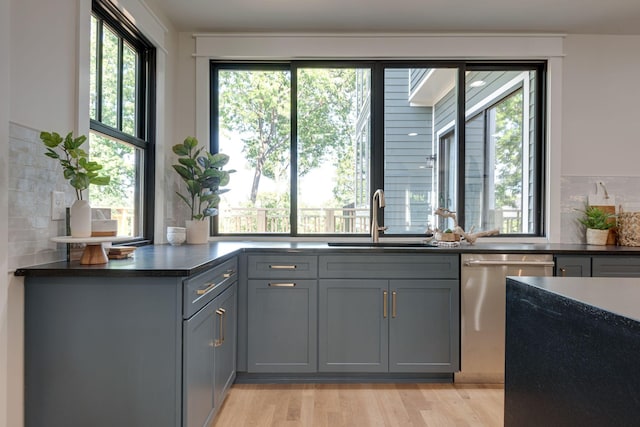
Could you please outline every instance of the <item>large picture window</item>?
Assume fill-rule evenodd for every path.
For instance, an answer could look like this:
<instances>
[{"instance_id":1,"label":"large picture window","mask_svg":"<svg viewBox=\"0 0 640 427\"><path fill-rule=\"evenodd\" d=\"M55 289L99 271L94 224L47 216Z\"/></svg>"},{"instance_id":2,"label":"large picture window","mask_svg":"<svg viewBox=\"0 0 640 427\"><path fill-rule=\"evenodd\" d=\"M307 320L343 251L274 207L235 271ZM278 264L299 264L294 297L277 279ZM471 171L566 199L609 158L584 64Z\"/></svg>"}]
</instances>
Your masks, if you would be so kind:
<instances>
[{"instance_id":1,"label":"large picture window","mask_svg":"<svg viewBox=\"0 0 640 427\"><path fill-rule=\"evenodd\" d=\"M386 208L379 214L387 236L421 236L428 229L444 229L452 226L432 213L439 207L456 212L458 223L468 230L499 229L502 235L542 235L542 170L544 91L544 63L402 62L368 61L350 62L224 63L214 61L211 65L212 96L211 149L231 155L230 167L237 170L231 190L223 196L215 230L219 234L351 235L368 235L370 227L370 197L377 188L385 189Z\"/></svg>"},{"instance_id":2,"label":"large picture window","mask_svg":"<svg viewBox=\"0 0 640 427\"><path fill-rule=\"evenodd\" d=\"M104 173L112 178L109 186L91 191L90 200L92 207L110 209L112 218L118 220L118 234L137 240L151 240L153 227L153 171L152 151L154 115L153 98L155 68L153 47L125 17L110 2L94 0L91 21L90 134L90 156L102 164Z\"/></svg>"}]
</instances>

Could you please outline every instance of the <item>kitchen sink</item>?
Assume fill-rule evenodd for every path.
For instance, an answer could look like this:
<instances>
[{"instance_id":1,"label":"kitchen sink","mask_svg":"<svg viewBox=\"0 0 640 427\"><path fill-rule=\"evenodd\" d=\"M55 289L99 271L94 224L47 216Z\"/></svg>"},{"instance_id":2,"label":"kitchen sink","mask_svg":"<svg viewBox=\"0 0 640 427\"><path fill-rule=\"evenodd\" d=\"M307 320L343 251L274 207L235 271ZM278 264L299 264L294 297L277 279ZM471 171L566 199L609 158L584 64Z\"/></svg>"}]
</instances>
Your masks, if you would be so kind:
<instances>
[{"instance_id":1,"label":"kitchen sink","mask_svg":"<svg viewBox=\"0 0 640 427\"><path fill-rule=\"evenodd\" d=\"M410 242L404 241L390 241L368 242L363 241L353 242L341 241L339 242L327 242L328 246L340 246L355 247L353 246L362 247L430 247L435 246L431 243L426 241L417 242L417 241Z\"/></svg>"}]
</instances>

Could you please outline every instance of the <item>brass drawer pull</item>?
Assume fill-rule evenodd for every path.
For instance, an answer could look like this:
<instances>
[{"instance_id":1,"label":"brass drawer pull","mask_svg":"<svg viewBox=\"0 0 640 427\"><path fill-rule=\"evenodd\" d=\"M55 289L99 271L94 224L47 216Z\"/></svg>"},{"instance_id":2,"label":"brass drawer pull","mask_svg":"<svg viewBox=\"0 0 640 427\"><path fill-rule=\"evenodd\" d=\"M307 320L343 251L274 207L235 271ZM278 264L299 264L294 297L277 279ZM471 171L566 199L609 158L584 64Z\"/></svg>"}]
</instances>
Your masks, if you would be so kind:
<instances>
[{"instance_id":1,"label":"brass drawer pull","mask_svg":"<svg viewBox=\"0 0 640 427\"><path fill-rule=\"evenodd\" d=\"M215 343L215 347L219 347L220 346L224 343L225 339L224 333L225 329L224 324L225 324L225 320L226 310L222 308L218 308L215 313L219 316L220 316L220 325L219 334L220 338L216 339Z\"/></svg>"},{"instance_id":2,"label":"brass drawer pull","mask_svg":"<svg viewBox=\"0 0 640 427\"><path fill-rule=\"evenodd\" d=\"M385 289L383 292L383 318L387 318L388 308L388 293Z\"/></svg>"},{"instance_id":3,"label":"brass drawer pull","mask_svg":"<svg viewBox=\"0 0 640 427\"><path fill-rule=\"evenodd\" d=\"M396 308L397 310L396 304L397 306L397 293L398 292L394 291L392 293L392 318L396 318L397 312Z\"/></svg>"},{"instance_id":4,"label":"brass drawer pull","mask_svg":"<svg viewBox=\"0 0 640 427\"><path fill-rule=\"evenodd\" d=\"M295 287L296 285L296 283L268 283L268 286L271 287Z\"/></svg>"},{"instance_id":5,"label":"brass drawer pull","mask_svg":"<svg viewBox=\"0 0 640 427\"><path fill-rule=\"evenodd\" d=\"M224 278L229 278L235 275L235 270L231 269L229 270L227 270L223 275Z\"/></svg>"},{"instance_id":6,"label":"brass drawer pull","mask_svg":"<svg viewBox=\"0 0 640 427\"><path fill-rule=\"evenodd\" d=\"M272 269L295 270L297 267L297 265L269 265L269 268Z\"/></svg>"},{"instance_id":7,"label":"brass drawer pull","mask_svg":"<svg viewBox=\"0 0 640 427\"><path fill-rule=\"evenodd\" d=\"M204 295L213 289L216 285L216 283L215 282L211 282L207 287L203 289L199 289L196 291L196 295L200 296Z\"/></svg>"}]
</instances>

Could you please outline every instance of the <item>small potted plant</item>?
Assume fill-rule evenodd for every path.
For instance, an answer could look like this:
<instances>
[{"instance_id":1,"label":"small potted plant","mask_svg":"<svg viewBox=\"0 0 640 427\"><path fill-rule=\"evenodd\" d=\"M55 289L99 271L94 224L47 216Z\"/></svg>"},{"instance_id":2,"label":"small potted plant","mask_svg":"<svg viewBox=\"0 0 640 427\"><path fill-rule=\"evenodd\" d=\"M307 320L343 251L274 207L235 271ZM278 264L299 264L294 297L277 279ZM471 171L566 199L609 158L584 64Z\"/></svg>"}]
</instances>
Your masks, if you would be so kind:
<instances>
[{"instance_id":1,"label":"small potted plant","mask_svg":"<svg viewBox=\"0 0 640 427\"><path fill-rule=\"evenodd\" d=\"M206 151L201 147L197 149L198 141L195 137L187 137L182 144L177 144L172 147L173 152L178 156L178 164L173 165L174 169L186 184L187 194L176 193L186 204L190 210L190 220L186 220L187 236L187 243L207 243L209 234L209 218L218 214L217 206L220 200L219 195L229 190L220 188L229 184L230 174L235 170L223 170L224 165L228 164L229 156L221 153L213 154Z\"/></svg>"},{"instance_id":2,"label":"small potted plant","mask_svg":"<svg viewBox=\"0 0 640 427\"><path fill-rule=\"evenodd\" d=\"M90 185L108 185L111 177L98 174L102 167L99 163L90 160L87 152L81 148L87 138L84 134L75 138L71 131L64 138L56 132L41 132L40 137L47 149L44 155L60 161L65 179L69 180L70 185L75 189L77 199L70 208L70 225L72 237L91 237L91 207L88 201L83 198L83 191L88 189Z\"/></svg>"},{"instance_id":3,"label":"small potted plant","mask_svg":"<svg viewBox=\"0 0 640 427\"><path fill-rule=\"evenodd\" d=\"M577 220L586 227L586 243L592 245L606 245L610 229L615 226L615 215L607 212L600 208L595 206L587 206L582 212L583 216Z\"/></svg>"}]
</instances>

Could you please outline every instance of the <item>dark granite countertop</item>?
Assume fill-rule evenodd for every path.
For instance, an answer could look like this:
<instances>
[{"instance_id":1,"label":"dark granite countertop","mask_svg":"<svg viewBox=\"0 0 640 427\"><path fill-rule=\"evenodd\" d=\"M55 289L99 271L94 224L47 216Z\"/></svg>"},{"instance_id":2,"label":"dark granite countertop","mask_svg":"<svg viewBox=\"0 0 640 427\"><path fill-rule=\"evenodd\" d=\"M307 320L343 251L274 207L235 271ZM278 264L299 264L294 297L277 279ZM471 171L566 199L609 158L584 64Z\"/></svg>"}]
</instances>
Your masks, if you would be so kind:
<instances>
[{"instance_id":1,"label":"dark granite countertop","mask_svg":"<svg viewBox=\"0 0 640 427\"><path fill-rule=\"evenodd\" d=\"M70 275L95 276L188 276L199 272L242 252L259 252L264 251L289 253L302 251L317 254L330 252L353 253L471 253L551 253L555 254L640 256L640 247L602 246L592 246L580 244L481 243L472 245L464 244L456 248L449 248L426 246L397 247L393 246L378 247L346 246L330 246L325 242L250 241L218 241L203 245L192 245L172 246L165 244L139 247L132 258L121 260L111 260L105 265L80 265L77 261L71 262L63 261L26 267L17 269L15 274L19 276L66 276Z\"/></svg>"},{"instance_id":2,"label":"dark granite countertop","mask_svg":"<svg viewBox=\"0 0 640 427\"><path fill-rule=\"evenodd\" d=\"M640 278L625 278L581 277L577 278L567 277L509 277L511 280L542 289L565 298L640 322L640 307L638 303L640 299Z\"/></svg>"}]
</instances>

